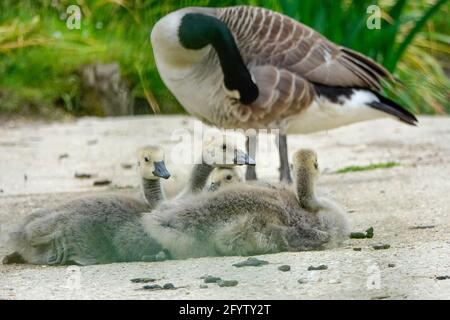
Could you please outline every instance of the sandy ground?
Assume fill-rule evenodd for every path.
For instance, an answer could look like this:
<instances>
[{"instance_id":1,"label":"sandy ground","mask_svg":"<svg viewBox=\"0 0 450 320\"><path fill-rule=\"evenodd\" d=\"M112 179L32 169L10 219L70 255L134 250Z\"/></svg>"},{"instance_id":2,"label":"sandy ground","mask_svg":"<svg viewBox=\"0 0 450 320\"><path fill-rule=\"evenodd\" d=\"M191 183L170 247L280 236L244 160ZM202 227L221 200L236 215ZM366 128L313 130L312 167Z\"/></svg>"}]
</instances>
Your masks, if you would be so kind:
<instances>
[{"instance_id":1,"label":"sandy ground","mask_svg":"<svg viewBox=\"0 0 450 320\"><path fill-rule=\"evenodd\" d=\"M240 257L208 258L152 263L128 263L81 267L55 267L22 265L0 266L0 299L300 299L450 299L450 279L438 280L450 275L450 117L421 117L419 127L409 127L388 119L363 123L308 136L289 136L291 153L300 147L315 148L323 174L319 183L321 191L338 201L348 210L353 231L362 231L371 226L376 230L374 239L348 240L338 249L316 252L286 253L262 256L270 264L260 267L236 268L231 265L245 258ZM138 147L152 143L162 144L168 155L168 167L174 176L165 186L171 195L183 186L190 166L173 163L186 156L172 156L172 151L178 150L182 139L172 134L174 130L192 132L198 123L189 117L149 117L104 119L86 118L64 124L20 123L7 123L0 128L0 239L2 244L9 230L34 209L64 202L68 199L98 192L137 193L138 182L135 169L135 154ZM275 181L277 174L277 154L273 145L271 151L261 148L257 156L259 176ZM351 165L363 165L396 161L401 165L388 169L336 174L336 170ZM174 283L178 290L141 290L143 284L131 283L131 279L139 277L156 278L156 284ZM236 287L224 288L211 284L201 289L205 273L240 282ZM113 182L108 186L94 187L93 180L108 179ZM308 271L308 266L327 265L328 269L320 271ZM94 176L89 179L76 179L74 173L88 173ZM390 244L387 250L373 250L373 244ZM283 264L291 265L291 272L280 272L277 267ZM0 257L7 253L5 246L0 244Z\"/></svg>"}]
</instances>

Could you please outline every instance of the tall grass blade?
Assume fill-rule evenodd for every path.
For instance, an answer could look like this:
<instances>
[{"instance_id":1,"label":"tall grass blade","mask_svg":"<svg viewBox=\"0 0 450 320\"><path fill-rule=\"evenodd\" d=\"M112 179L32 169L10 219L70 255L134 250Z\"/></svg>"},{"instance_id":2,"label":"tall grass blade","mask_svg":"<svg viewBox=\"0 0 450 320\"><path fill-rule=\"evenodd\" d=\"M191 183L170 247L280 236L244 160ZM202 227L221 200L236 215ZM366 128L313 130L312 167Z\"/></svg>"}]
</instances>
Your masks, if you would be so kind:
<instances>
[{"instance_id":1,"label":"tall grass blade","mask_svg":"<svg viewBox=\"0 0 450 320\"><path fill-rule=\"evenodd\" d=\"M434 5L429 8L419 20L414 27L408 34L403 41L391 59L389 59L385 66L390 70L394 70L398 63L398 62L405 51L412 42L414 38L422 28L425 24L439 9L442 5L449 0L438 0Z\"/></svg>"}]
</instances>

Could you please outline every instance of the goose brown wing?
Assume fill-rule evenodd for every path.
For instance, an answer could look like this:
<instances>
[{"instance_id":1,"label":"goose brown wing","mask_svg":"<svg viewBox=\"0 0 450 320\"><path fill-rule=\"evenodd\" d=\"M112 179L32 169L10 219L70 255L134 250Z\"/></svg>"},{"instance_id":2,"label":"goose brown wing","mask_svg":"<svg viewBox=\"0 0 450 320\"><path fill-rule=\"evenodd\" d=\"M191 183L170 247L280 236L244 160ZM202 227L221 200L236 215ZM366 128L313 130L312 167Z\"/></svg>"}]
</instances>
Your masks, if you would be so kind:
<instances>
[{"instance_id":1,"label":"goose brown wing","mask_svg":"<svg viewBox=\"0 0 450 320\"><path fill-rule=\"evenodd\" d=\"M225 22L234 35L241 54L248 66L263 65L270 65L282 72L287 71L298 77L314 83L331 86L365 88L376 91L380 91L382 78L393 79L390 73L380 65L363 55L351 50L337 45L328 40L312 29L290 18L266 9L246 6L239 6L221 9L217 11L218 18Z\"/></svg>"},{"instance_id":2,"label":"goose brown wing","mask_svg":"<svg viewBox=\"0 0 450 320\"><path fill-rule=\"evenodd\" d=\"M275 123L285 118L299 113L310 105L314 98L316 93L312 84L306 80L289 71L272 66L267 65L265 66L259 66L251 68L250 70L259 89L259 95L256 101L253 102L247 110L250 114L250 122L269 124Z\"/></svg>"}]
</instances>

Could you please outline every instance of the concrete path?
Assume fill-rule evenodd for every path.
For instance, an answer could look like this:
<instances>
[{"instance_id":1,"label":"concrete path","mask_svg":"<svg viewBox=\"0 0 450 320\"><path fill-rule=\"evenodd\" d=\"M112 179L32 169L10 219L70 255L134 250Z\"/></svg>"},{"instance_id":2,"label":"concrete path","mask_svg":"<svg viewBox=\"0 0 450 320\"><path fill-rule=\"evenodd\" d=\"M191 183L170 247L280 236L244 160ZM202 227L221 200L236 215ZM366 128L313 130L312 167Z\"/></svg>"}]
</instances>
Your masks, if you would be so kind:
<instances>
[{"instance_id":1,"label":"concrete path","mask_svg":"<svg viewBox=\"0 0 450 320\"><path fill-rule=\"evenodd\" d=\"M317 151L323 175L320 180L320 190L341 203L348 210L353 231L362 231L372 226L376 232L373 239L349 240L339 249L317 252L285 253L258 257L271 263L261 267L236 268L231 265L245 258L240 257L208 258L152 263L131 263L81 267L53 267L20 265L0 266L0 299L264 299L450 299L450 293L450 260L450 117L421 117L419 127L409 127L388 119L363 123L327 132L306 136L289 136L291 153L300 147L311 147ZM174 129L194 131L195 121L188 117L164 117L160 116L106 119L85 118L74 122L51 124L34 123L22 124L8 123L0 128L0 240L2 244L9 230L34 209L61 203L69 199L96 192L136 193L138 182L135 169L135 151L141 146L152 143L163 144L167 154L179 146L180 138L171 139ZM258 175L275 181L277 175L277 154L272 146L272 152L260 149ZM183 185L189 170L188 166L172 164L169 156L168 167L174 177L165 185L171 195L176 193ZM131 278L154 277L157 284L173 283L179 289L153 291L141 290L143 284L131 283ZM400 163L394 168L336 174L337 170L353 165L379 164L389 162ZM200 289L205 273L240 282L236 287L224 288L212 284ZM93 181L109 178L111 185L93 187ZM308 271L308 266L327 265L328 269L321 271ZM282 272L276 268L283 264L291 265L291 272ZM374 244L389 244L389 249L373 250ZM93 175L87 179L74 178L76 173ZM0 243L0 257L7 253L5 246Z\"/></svg>"}]
</instances>

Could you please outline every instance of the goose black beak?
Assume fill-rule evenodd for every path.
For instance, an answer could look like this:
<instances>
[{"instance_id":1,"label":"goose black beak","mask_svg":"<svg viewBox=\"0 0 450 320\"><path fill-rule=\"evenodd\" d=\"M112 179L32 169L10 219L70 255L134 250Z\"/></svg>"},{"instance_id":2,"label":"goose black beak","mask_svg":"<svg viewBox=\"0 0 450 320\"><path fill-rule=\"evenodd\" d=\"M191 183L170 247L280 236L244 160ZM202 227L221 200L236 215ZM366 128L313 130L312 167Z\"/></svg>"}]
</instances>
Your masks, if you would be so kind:
<instances>
[{"instance_id":1,"label":"goose black beak","mask_svg":"<svg viewBox=\"0 0 450 320\"><path fill-rule=\"evenodd\" d=\"M152 173L156 176L161 178L168 179L170 176L170 174L165 165L164 161L156 161L158 162L154 162L154 169L155 169Z\"/></svg>"},{"instance_id":2,"label":"goose black beak","mask_svg":"<svg viewBox=\"0 0 450 320\"><path fill-rule=\"evenodd\" d=\"M235 154L234 164L241 165L246 165L255 166L256 164L255 160L253 159L247 154L239 150L237 150L236 149Z\"/></svg>"}]
</instances>

